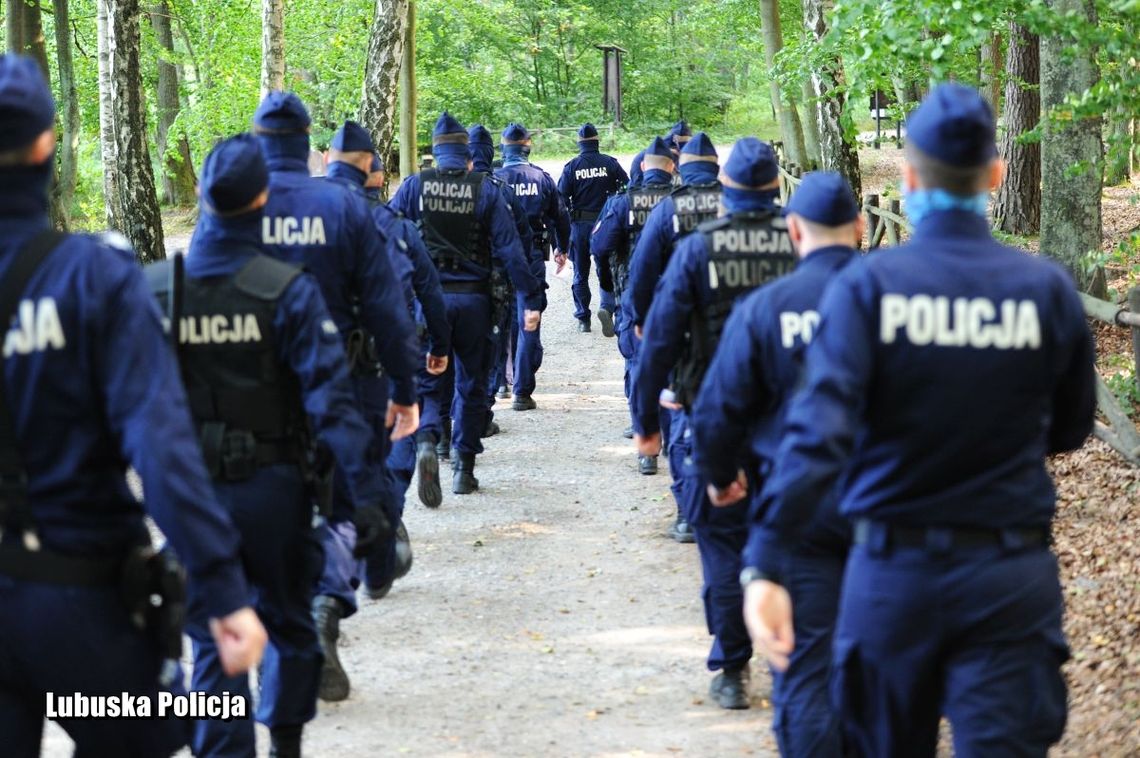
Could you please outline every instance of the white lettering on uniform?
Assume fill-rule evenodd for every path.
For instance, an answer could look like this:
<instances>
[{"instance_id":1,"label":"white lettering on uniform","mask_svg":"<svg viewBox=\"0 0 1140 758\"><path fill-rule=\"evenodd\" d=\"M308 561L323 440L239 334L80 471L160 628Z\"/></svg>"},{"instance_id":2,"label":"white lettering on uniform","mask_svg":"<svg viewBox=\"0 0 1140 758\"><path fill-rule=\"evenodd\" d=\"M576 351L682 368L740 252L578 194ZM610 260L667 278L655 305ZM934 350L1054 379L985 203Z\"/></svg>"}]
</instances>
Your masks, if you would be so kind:
<instances>
[{"instance_id":1,"label":"white lettering on uniform","mask_svg":"<svg viewBox=\"0 0 1140 758\"><path fill-rule=\"evenodd\" d=\"M3 350L3 357L8 358L14 354L27 355L32 353L64 349L66 342L55 299L51 298L41 298L37 301L29 300L21 301L17 310L17 317L6 335Z\"/></svg>"},{"instance_id":2,"label":"white lettering on uniform","mask_svg":"<svg viewBox=\"0 0 1140 758\"><path fill-rule=\"evenodd\" d=\"M328 244L322 216L297 218L293 217L263 217L263 243L273 245L323 245Z\"/></svg>"},{"instance_id":3,"label":"white lettering on uniform","mask_svg":"<svg viewBox=\"0 0 1140 758\"><path fill-rule=\"evenodd\" d=\"M575 179L580 180L602 178L608 178L608 169L604 167L593 167L595 168L579 169L575 171Z\"/></svg>"},{"instance_id":4,"label":"white lettering on uniform","mask_svg":"<svg viewBox=\"0 0 1140 758\"><path fill-rule=\"evenodd\" d=\"M818 325L820 318L817 311L807 311L800 313L791 311L780 313L781 339L782 346L787 349L794 348L796 337L800 337L804 344L808 344L812 341L815 329Z\"/></svg>"},{"instance_id":5,"label":"white lettering on uniform","mask_svg":"<svg viewBox=\"0 0 1140 758\"><path fill-rule=\"evenodd\" d=\"M510 185L517 196L539 196L539 187L537 183L532 182L530 183L522 183Z\"/></svg>"},{"instance_id":6,"label":"white lettering on uniform","mask_svg":"<svg viewBox=\"0 0 1140 758\"><path fill-rule=\"evenodd\" d=\"M987 298L952 298L919 294L909 296L897 294L885 294L880 301L880 339L883 344L894 344L901 332L909 343L919 346L990 348L1004 350L1040 349L1042 340L1039 314L1035 301L1006 299L997 304Z\"/></svg>"},{"instance_id":7,"label":"white lettering on uniform","mask_svg":"<svg viewBox=\"0 0 1140 758\"><path fill-rule=\"evenodd\" d=\"M194 317L183 317L180 322L179 342L187 344L198 345L261 342L262 336L256 317L252 314L238 314L231 317L216 314Z\"/></svg>"}]
</instances>

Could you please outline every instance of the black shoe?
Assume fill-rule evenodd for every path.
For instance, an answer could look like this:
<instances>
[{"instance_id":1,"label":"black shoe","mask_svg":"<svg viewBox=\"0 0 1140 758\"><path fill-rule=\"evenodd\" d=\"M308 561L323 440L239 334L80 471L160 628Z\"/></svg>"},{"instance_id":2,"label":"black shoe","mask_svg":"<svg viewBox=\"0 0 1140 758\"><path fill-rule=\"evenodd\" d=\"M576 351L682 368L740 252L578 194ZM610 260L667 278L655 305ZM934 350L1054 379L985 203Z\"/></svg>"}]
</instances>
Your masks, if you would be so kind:
<instances>
[{"instance_id":1,"label":"black shoe","mask_svg":"<svg viewBox=\"0 0 1140 758\"><path fill-rule=\"evenodd\" d=\"M452 422L450 418L444 418L442 421L442 430L441 439L435 444L435 450L437 457L448 460L451 443L452 431Z\"/></svg>"},{"instance_id":2,"label":"black shoe","mask_svg":"<svg viewBox=\"0 0 1140 758\"><path fill-rule=\"evenodd\" d=\"M613 338L615 335L613 314L609 311L602 309L598 309L597 316L602 328L603 335L608 338Z\"/></svg>"},{"instance_id":3,"label":"black shoe","mask_svg":"<svg viewBox=\"0 0 1140 758\"><path fill-rule=\"evenodd\" d=\"M632 425L623 430L622 436L627 439L633 439L635 435Z\"/></svg>"},{"instance_id":4,"label":"black shoe","mask_svg":"<svg viewBox=\"0 0 1140 758\"><path fill-rule=\"evenodd\" d=\"M652 456L638 455L639 466L639 470L642 475L656 475L658 472L658 461L657 456Z\"/></svg>"},{"instance_id":5,"label":"black shoe","mask_svg":"<svg viewBox=\"0 0 1140 758\"><path fill-rule=\"evenodd\" d=\"M380 600L386 597L390 592L394 584L394 578L390 578L381 585L376 587L368 586L365 591L366 596L372 600Z\"/></svg>"},{"instance_id":6,"label":"black shoe","mask_svg":"<svg viewBox=\"0 0 1140 758\"><path fill-rule=\"evenodd\" d=\"M321 671L318 695L320 699L329 702L339 702L348 698L350 690L350 682L339 660L337 646L339 635L339 621L343 615L340 602L337 598L325 595L319 595L313 598L313 615L317 630L319 643L324 659Z\"/></svg>"},{"instance_id":7,"label":"black shoe","mask_svg":"<svg viewBox=\"0 0 1140 758\"><path fill-rule=\"evenodd\" d=\"M478 490L480 484L473 474L475 463L475 455L471 453L457 453L454 469L453 480L453 493L459 495L471 494Z\"/></svg>"},{"instance_id":8,"label":"black shoe","mask_svg":"<svg viewBox=\"0 0 1140 758\"><path fill-rule=\"evenodd\" d=\"M303 725L291 725L289 726L280 726L272 728L270 732L271 740L271 745L269 754L270 758L301 758L301 744Z\"/></svg>"},{"instance_id":9,"label":"black shoe","mask_svg":"<svg viewBox=\"0 0 1140 758\"><path fill-rule=\"evenodd\" d=\"M511 393L506 386L500 386L496 394L496 399L507 399L511 397Z\"/></svg>"},{"instance_id":10,"label":"black shoe","mask_svg":"<svg viewBox=\"0 0 1140 758\"><path fill-rule=\"evenodd\" d=\"M709 693L722 709L742 710L750 708L747 690L747 685L749 678L746 668L733 671L725 670L715 676L710 685Z\"/></svg>"},{"instance_id":11,"label":"black shoe","mask_svg":"<svg viewBox=\"0 0 1140 758\"><path fill-rule=\"evenodd\" d=\"M537 408L537 404L530 395L516 395L511 408L516 411L522 411L533 410Z\"/></svg>"},{"instance_id":12,"label":"black shoe","mask_svg":"<svg viewBox=\"0 0 1140 758\"><path fill-rule=\"evenodd\" d=\"M395 534L396 545L395 546L395 566L394 579L400 579L406 576L410 571L413 565L414 557L409 535L405 525L401 520Z\"/></svg>"},{"instance_id":13,"label":"black shoe","mask_svg":"<svg viewBox=\"0 0 1140 758\"><path fill-rule=\"evenodd\" d=\"M500 433L501 429L497 423L489 419L481 436L481 438L485 439L496 435Z\"/></svg>"},{"instance_id":14,"label":"black shoe","mask_svg":"<svg viewBox=\"0 0 1140 758\"><path fill-rule=\"evenodd\" d=\"M419 478L418 491L419 498L424 505L430 508L438 508L442 502L442 493L439 475L439 464L437 456L436 445L429 439L418 441L416 467Z\"/></svg>"},{"instance_id":15,"label":"black shoe","mask_svg":"<svg viewBox=\"0 0 1140 758\"><path fill-rule=\"evenodd\" d=\"M579 320L577 329L579 333L591 333L591 325L589 320Z\"/></svg>"},{"instance_id":16,"label":"black shoe","mask_svg":"<svg viewBox=\"0 0 1140 758\"><path fill-rule=\"evenodd\" d=\"M691 525L682 516L678 515L675 522L668 531L668 536L680 543L688 544L695 542L695 536Z\"/></svg>"}]
</instances>

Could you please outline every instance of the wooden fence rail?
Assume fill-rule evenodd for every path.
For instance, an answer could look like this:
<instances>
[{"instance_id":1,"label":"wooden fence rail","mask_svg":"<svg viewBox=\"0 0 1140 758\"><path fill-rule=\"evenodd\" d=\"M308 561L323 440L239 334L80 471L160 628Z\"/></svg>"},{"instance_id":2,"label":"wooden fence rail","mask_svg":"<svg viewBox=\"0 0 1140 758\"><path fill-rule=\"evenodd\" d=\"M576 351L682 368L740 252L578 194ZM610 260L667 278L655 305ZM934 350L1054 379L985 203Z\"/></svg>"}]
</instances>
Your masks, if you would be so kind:
<instances>
[{"instance_id":1,"label":"wooden fence rail","mask_svg":"<svg viewBox=\"0 0 1140 758\"><path fill-rule=\"evenodd\" d=\"M1133 465L1140 466L1140 434L1117 398L1097 371L1096 378L1097 407L1107 423L1097 420L1094 429L1095 436L1106 443ZM1086 316L1112 325L1131 329L1134 381L1140 382L1140 286L1128 292L1127 308L1080 293ZM863 210L866 215L869 250L879 248L885 239L889 246L897 245L907 224L899 199L890 199L887 208L881 208L879 195L870 194L864 198ZM793 163L787 163L781 158L779 169L781 201L785 204L802 181L804 171ZM781 144L773 143L781 155Z\"/></svg>"}]
</instances>

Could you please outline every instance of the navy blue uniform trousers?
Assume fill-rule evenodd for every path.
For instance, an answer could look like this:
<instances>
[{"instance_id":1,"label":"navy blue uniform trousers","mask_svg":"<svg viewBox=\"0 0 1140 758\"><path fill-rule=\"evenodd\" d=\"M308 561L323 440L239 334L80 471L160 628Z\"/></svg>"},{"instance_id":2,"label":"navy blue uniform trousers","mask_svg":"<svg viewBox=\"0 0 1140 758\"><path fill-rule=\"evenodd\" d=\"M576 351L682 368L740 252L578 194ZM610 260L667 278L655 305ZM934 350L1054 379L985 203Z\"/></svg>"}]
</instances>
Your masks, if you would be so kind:
<instances>
[{"instance_id":1,"label":"navy blue uniform trousers","mask_svg":"<svg viewBox=\"0 0 1140 758\"><path fill-rule=\"evenodd\" d=\"M241 548L242 563L255 595L250 601L267 629L269 640L259 672L260 695L256 719L269 727L302 725L316 716L317 689L323 659L310 609L325 557L313 527L313 508L297 466L275 465L262 468L252 479L236 483L214 482L219 501L226 507L242 537ZM225 676L200 598L191 598L187 631L193 642L194 662L191 690L250 695L249 675ZM192 746L195 756L246 756L254 753L255 739L253 721L199 720L195 725Z\"/></svg>"},{"instance_id":2,"label":"navy blue uniform trousers","mask_svg":"<svg viewBox=\"0 0 1140 758\"><path fill-rule=\"evenodd\" d=\"M574 269L572 285L572 292L575 308L575 318L581 321L589 321L591 314L590 307L592 300L589 282L591 264L596 265L599 279L600 309L614 313L615 307L612 278L607 266L601 265L592 255L590 242L594 221L579 221L571 223L571 231L569 256Z\"/></svg>"},{"instance_id":3,"label":"navy blue uniform trousers","mask_svg":"<svg viewBox=\"0 0 1140 758\"><path fill-rule=\"evenodd\" d=\"M486 340L491 328L491 304L489 295L449 293L444 293L453 348L452 359L454 366L454 393L448 393L449 381L445 376L424 375L421 387L423 406L420 429L433 432L438 440L441 432L441 409L450 405L452 422L452 447L462 453L477 454L483 452L481 437L486 418L486 385L490 368Z\"/></svg>"},{"instance_id":4,"label":"navy blue uniform trousers","mask_svg":"<svg viewBox=\"0 0 1140 758\"><path fill-rule=\"evenodd\" d=\"M513 334L517 335L514 342L514 395L530 396L536 388L536 375L541 366L543 357L543 347L541 341L541 327L531 332L524 331L526 305L524 296L520 293L516 293L517 313L517 323ZM541 282L545 282L546 268L542 250L531 249L528 258L531 271Z\"/></svg>"},{"instance_id":5,"label":"navy blue uniform trousers","mask_svg":"<svg viewBox=\"0 0 1140 758\"><path fill-rule=\"evenodd\" d=\"M1048 746L1059 739L1066 723L1066 686L1059 667L1069 656L1061 628L1062 600L1056 557L1046 548L987 547L936 552L917 548L892 549L875 537L867 544L853 546L846 569L834 648L832 694L848 739L863 756L931 756L935 753L940 715L945 714L952 724L955 754L963 757L1046 756Z\"/></svg>"},{"instance_id":6,"label":"navy blue uniform trousers","mask_svg":"<svg viewBox=\"0 0 1140 758\"><path fill-rule=\"evenodd\" d=\"M118 587L90 588L21 581L0 574L0 717L0 752L11 758L34 758L40 754L47 691L62 695L117 695L124 691L152 697L152 709L157 707L158 680L162 660L156 646L132 625L120 599ZM67 719L57 721L76 743L77 757L170 755L188 742L191 724L177 719ZM182 674L179 669L168 691L184 695Z\"/></svg>"}]
</instances>

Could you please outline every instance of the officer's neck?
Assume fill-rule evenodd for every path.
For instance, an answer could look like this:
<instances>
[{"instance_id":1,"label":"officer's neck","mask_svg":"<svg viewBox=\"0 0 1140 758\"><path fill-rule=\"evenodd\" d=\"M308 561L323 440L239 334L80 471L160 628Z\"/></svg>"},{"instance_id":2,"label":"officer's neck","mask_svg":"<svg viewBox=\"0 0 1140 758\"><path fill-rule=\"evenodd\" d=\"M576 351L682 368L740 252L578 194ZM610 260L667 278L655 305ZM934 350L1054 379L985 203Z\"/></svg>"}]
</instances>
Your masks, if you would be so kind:
<instances>
[{"instance_id":1,"label":"officer's neck","mask_svg":"<svg viewBox=\"0 0 1140 758\"><path fill-rule=\"evenodd\" d=\"M801 260L805 260L812 256L819 257L817 254L826 254L832 252L853 252L854 250L850 242L842 242L835 240L811 240L803 239L797 250L798 255Z\"/></svg>"},{"instance_id":2,"label":"officer's neck","mask_svg":"<svg viewBox=\"0 0 1140 758\"><path fill-rule=\"evenodd\" d=\"M272 172L287 171L296 171L309 174L308 159L310 151L309 136L305 134L289 134L285 135L259 135L259 140L269 168Z\"/></svg>"},{"instance_id":3,"label":"officer's neck","mask_svg":"<svg viewBox=\"0 0 1140 758\"><path fill-rule=\"evenodd\" d=\"M436 156L436 169L442 171L454 171L458 170L467 171L467 157L456 155L441 154Z\"/></svg>"},{"instance_id":4,"label":"officer's neck","mask_svg":"<svg viewBox=\"0 0 1140 758\"><path fill-rule=\"evenodd\" d=\"M48 208L48 189L52 175L54 161L48 161L41 165L6 168L0 171L0 217L19 221L21 226L37 227L49 225Z\"/></svg>"},{"instance_id":5,"label":"officer's neck","mask_svg":"<svg viewBox=\"0 0 1140 758\"><path fill-rule=\"evenodd\" d=\"M667 171L656 169L649 169L643 173L641 184L642 186L653 185L667 185L672 183L672 175Z\"/></svg>"},{"instance_id":6,"label":"officer's neck","mask_svg":"<svg viewBox=\"0 0 1140 758\"><path fill-rule=\"evenodd\" d=\"M582 141L578 143L580 152L580 154L597 153L601 151L598 143L595 139L591 141Z\"/></svg>"},{"instance_id":7,"label":"officer's neck","mask_svg":"<svg viewBox=\"0 0 1140 758\"><path fill-rule=\"evenodd\" d=\"M779 194L779 188L764 190L745 190L729 187L724 187L722 197L722 208L726 214L750 212L767 211L775 209Z\"/></svg>"},{"instance_id":8,"label":"officer's neck","mask_svg":"<svg viewBox=\"0 0 1140 758\"><path fill-rule=\"evenodd\" d=\"M326 176L333 179L342 179L347 180L363 188L367 180L367 174L354 165L341 161L336 161L329 164Z\"/></svg>"},{"instance_id":9,"label":"officer's neck","mask_svg":"<svg viewBox=\"0 0 1140 758\"><path fill-rule=\"evenodd\" d=\"M224 254L236 248L259 248L262 241L262 223L263 213L259 210L231 217L218 217L202 209L190 243L189 250L191 255L197 254L205 256Z\"/></svg>"},{"instance_id":10,"label":"officer's neck","mask_svg":"<svg viewBox=\"0 0 1140 758\"><path fill-rule=\"evenodd\" d=\"M694 161L680 166L679 170L683 183L687 185L702 184L716 183L719 169L717 163L706 161Z\"/></svg>"},{"instance_id":11,"label":"officer's neck","mask_svg":"<svg viewBox=\"0 0 1140 758\"><path fill-rule=\"evenodd\" d=\"M503 166L519 165L528 163L528 159L521 146L505 145L503 149Z\"/></svg>"}]
</instances>

